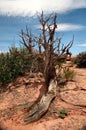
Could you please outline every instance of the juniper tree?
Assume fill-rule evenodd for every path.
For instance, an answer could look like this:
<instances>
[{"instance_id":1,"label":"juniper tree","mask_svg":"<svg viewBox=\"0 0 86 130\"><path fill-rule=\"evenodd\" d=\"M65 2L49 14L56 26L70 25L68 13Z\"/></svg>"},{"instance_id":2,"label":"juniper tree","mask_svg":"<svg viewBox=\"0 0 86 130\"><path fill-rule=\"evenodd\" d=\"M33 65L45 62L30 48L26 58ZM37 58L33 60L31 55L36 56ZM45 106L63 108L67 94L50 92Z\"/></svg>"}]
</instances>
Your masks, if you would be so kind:
<instances>
[{"instance_id":1,"label":"juniper tree","mask_svg":"<svg viewBox=\"0 0 86 130\"><path fill-rule=\"evenodd\" d=\"M56 68L55 70L56 61L57 61L63 57L64 57L65 54L69 52L69 50L73 43L73 39L66 45L61 45L61 41L62 37L58 38L56 34L57 30L58 32L57 18L57 14L55 13L53 13L47 16L45 16L43 10L42 12L39 16L38 14L38 19L41 25L41 29L40 27L41 33L38 37L34 35L26 28L26 32L21 31L21 37L22 41L21 41L23 45L27 48L30 54L29 56L39 60L41 59L43 62L43 67L42 71L45 81L47 87L46 91L47 90L46 94L42 96L38 102L37 104L37 101L35 105L35 102L32 108L26 116L24 121L27 123L38 120L48 109L49 106L52 100L52 99L56 97L56 91L58 82L58 77L56 75ZM33 48L35 49L35 45L39 46L38 47L38 53L36 54L34 53Z\"/></svg>"}]
</instances>

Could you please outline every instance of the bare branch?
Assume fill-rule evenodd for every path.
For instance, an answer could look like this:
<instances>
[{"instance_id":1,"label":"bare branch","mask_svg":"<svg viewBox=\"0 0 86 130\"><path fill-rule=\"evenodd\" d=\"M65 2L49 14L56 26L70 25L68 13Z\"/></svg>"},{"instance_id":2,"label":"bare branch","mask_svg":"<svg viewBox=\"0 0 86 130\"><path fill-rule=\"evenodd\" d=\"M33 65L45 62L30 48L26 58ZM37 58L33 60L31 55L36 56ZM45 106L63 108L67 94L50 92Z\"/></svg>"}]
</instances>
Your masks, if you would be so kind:
<instances>
[{"instance_id":1,"label":"bare branch","mask_svg":"<svg viewBox=\"0 0 86 130\"><path fill-rule=\"evenodd\" d=\"M69 49L72 47L74 39L74 35L73 38L67 45L63 47L61 51L62 51L61 55L63 55L65 53L69 52Z\"/></svg>"},{"instance_id":2,"label":"bare branch","mask_svg":"<svg viewBox=\"0 0 86 130\"><path fill-rule=\"evenodd\" d=\"M28 49L30 54L32 54L33 51L33 47L35 47L34 41L35 43L35 38L32 34L31 31L28 30L27 25L26 28L26 33L22 31L24 30L21 30L21 36L20 34L21 40L20 42Z\"/></svg>"}]
</instances>

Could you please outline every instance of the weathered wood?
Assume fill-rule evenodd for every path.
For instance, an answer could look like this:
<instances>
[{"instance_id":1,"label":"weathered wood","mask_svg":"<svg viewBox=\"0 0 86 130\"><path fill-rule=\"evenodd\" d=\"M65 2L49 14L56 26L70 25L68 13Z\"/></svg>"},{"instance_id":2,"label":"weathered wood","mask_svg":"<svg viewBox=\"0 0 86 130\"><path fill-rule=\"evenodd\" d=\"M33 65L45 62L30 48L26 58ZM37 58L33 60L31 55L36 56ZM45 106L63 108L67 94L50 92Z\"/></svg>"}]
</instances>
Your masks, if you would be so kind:
<instances>
[{"instance_id":1,"label":"weathered wood","mask_svg":"<svg viewBox=\"0 0 86 130\"><path fill-rule=\"evenodd\" d=\"M47 111L51 102L56 96L57 83L56 79L52 80L51 79L50 83L47 93L44 95L42 97L39 101L39 102L34 104L30 111L26 114L24 120L25 124L26 124L36 121L42 117Z\"/></svg>"},{"instance_id":2,"label":"weathered wood","mask_svg":"<svg viewBox=\"0 0 86 130\"><path fill-rule=\"evenodd\" d=\"M39 17L39 21L42 27L41 30L42 31L40 36L38 38L37 43L39 48L39 52L38 55L41 56L41 57L43 61L43 65L41 65L39 64L41 63L38 59L39 62L36 62L40 65L37 67L40 68L42 66L43 66L42 72L45 80L45 83L47 87L46 94L42 96L39 100L40 101L35 102L33 106L31 108L27 114L26 116L25 114L25 120L24 118L25 123L29 123L37 120L41 118L40 117L44 115L48 109L50 104L52 100L52 99L56 97L56 92L57 80L55 79L56 75L56 71L55 66L57 62L56 63L55 56L57 51L57 55L60 57L65 56L63 55L67 52L69 52L69 48L72 46L73 42L73 40L68 43L70 44L65 45L65 46L60 44L61 42L61 38L55 38L55 34L57 27L57 15L55 14L53 15L52 13L49 17L45 17L43 11L42 11L41 15L37 17ZM32 44L33 46L34 40L36 43L36 38L35 36L30 34L28 37L30 42L29 46L31 45L33 48ZM29 51L30 52L30 51L27 45L28 45L27 40L24 39L26 36L22 38L23 43L27 48ZM43 48L44 52L44 57L41 52L41 47ZM36 56L34 57L36 60L34 61L37 61L37 59ZM34 53L30 53L32 55L34 55ZM32 58L31 55L30 57Z\"/></svg>"}]
</instances>

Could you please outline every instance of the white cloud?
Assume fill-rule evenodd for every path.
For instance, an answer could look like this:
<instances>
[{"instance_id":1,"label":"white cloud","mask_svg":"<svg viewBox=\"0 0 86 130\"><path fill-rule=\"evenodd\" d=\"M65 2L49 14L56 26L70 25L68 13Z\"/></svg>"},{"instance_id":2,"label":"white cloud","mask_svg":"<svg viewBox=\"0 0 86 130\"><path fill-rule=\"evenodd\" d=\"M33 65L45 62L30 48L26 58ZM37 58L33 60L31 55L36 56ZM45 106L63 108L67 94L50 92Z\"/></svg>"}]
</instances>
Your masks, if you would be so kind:
<instances>
[{"instance_id":1,"label":"white cloud","mask_svg":"<svg viewBox=\"0 0 86 130\"><path fill-rule=\"evenodd\" d=\"M76 44L76 46L85 47L86 47L86 43L81 43L83 44Z\"/></svg>"},{"instance_id":2,"label":"white cloud","mask_svg":"<svg viewBox=\"0 0 86 130\"><path fill-rule=\"evenodd\" d=\"M47 0L49 1L43 0L0 0L0 14L4 14L15 15L25 15L32 14L36 13L36 11L40 12L41 10L48 11L54 11L56 12L57 10L57 13L64 13L73 9L82 8L86 8L86 0Z\"/></svg>"},{"instance_id":3,"label":"white cloud","mask_svg":"<svg viewBox=\"0 0 86 130\"><path fill-rule=\"evenodd\" d=\"M63 24L58 24L58 29L56 30L61 31L74 31L72 30L76 31L79 30L86 29L86 26L79 25L75 24L65 23L61 23Z\"/></svg>"},{"instance_id":4,"label":"white cloud","mask_svg":"<svg viewBox=\"0 0 86 130\"><path fill-rule=\"evenodd\" d=\"M77 31L81 30L86 29L86 26L76 24L64 23L60 23L62 24L57 24L57 28L56 31L61 31L59 32L64 31ZM41 27L42 26L38 25L33 26L38 29L41 29Z\"/></svg>"}]
</instances>

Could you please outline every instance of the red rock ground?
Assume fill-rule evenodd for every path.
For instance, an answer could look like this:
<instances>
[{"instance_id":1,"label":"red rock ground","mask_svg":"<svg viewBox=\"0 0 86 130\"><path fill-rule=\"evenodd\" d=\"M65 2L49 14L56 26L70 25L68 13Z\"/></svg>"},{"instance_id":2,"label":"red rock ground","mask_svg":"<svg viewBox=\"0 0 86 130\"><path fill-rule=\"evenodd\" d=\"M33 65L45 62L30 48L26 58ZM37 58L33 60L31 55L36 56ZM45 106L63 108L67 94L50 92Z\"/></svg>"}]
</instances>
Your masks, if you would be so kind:
<instances>
[{"instance_id":1,"label":"red rock ground","mask_svg":"<svg viewBox=\"0 0 86 130\"><path fill-rule=\"evenodd\" d=\"M86 69L79 69L74 67L71 69L74 69L76 73L76 75L74 81L71 81L66 84L68 85L66 85L60 89L60 95L57 95L57 96L50 106L50 107L47 113L39 120L33 123L27 124L29 125L24 125L23 118L24 120L24 116L26 113L26 106L35 101L39 96L45 92L45 88L44 79L39 75L35 74L32 76L28 76L28 74L22 77L19 77L14 83L10 83L8 86L8 90L5 92L0 94L0 126L2 129L3 130L86 130ZM68 112L64 119L61 119L59 116L59 111L62 109L66 109Z\"/></svg>"}]
</instances>

